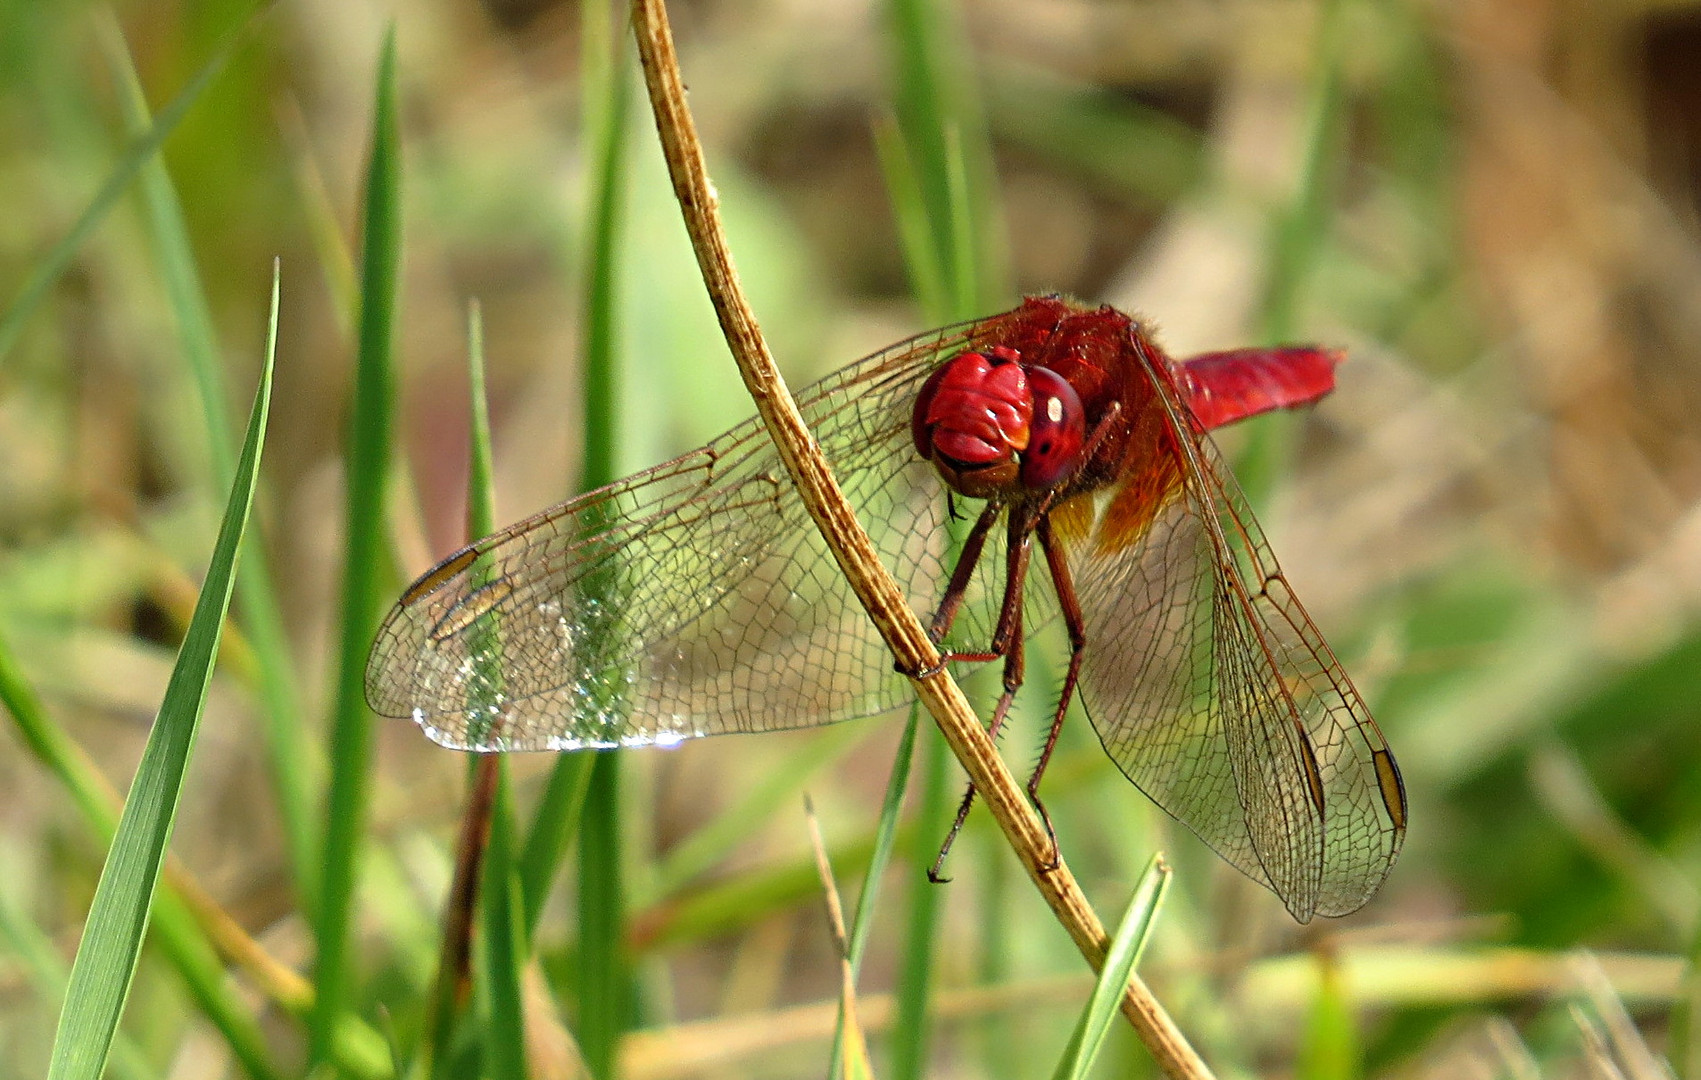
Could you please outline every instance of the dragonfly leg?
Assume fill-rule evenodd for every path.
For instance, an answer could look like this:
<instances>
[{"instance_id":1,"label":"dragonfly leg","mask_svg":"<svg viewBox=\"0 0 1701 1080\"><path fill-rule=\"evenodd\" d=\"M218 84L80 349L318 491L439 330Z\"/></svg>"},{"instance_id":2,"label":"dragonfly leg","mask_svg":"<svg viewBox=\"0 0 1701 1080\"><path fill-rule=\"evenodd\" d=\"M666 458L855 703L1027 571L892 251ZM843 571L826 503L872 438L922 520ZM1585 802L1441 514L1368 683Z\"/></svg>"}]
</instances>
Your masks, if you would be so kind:
<instances>
[{"instance_id":1,"label":"dragonfly leg","mask_svg":"<svg viewBox=\"0 0 1701 1080\"><path fill-rule=\"evenodd\" d=\"M1032 515L1012 513L1010 518L1005 590L990 652L975 654L950 654L953 659L1004 659L1003 690L988 728L989 737L996 739L1025 675L1025 656L1022 621L1025 578L1031 554L1033 521ZM944 862L973 805L976 790L972 781L966 790L955 819L928 874L930 881L941 883L949 880L941 875Z\"/></svg>"},{"instance_id":2,"label":"dragonfly leg","mask_svg":"<svg viewBox=\"0 0 1701 1080\"><path fill-rule=\"evenodd\" d=\"M927 630L936 647L948 633L965 600L968 584L983 552L986 539L1002 508L1002 504L995 501L989 501L964 541L963 547L938 607ZM898 672L916 679L925 679L937 674L951 661L965 658L948 652L943 652L938 664L912 672L897 667Z\"/></svg>"},{"instance_id":3,"label":"dragonfly leg","mask_svg":"<svg viewBox=\"0 0 1701 1080\"><path fill-rule=\"evenodd\" d=\"M999 502L989 501L966 537L945 592L929 626L929 635L936 644L945 638L960 611L970 579L983 553L986 540L1003 507Z\"/></svg>"},{"instance_id":4,"label":"dragonfly leg","mask_svg":"<svg viewBox=\"0 0 1701 1080\"><path fill-rule=\"evenodd\" d=\"M1020 637L1020 619L1024 597L1025 580L1030 560L1035 517L1030 513L1022 513L1012 510L1008 520L1007 562L1005 586L999 614L990 646L986 651L944 651L944 657L951 661L984 662L1006 657ZM959 594L951 613L953 620L963 598ZM965 573L962 584L966 588L967 577ZM950 630L947 622L944 633Z\"/></svg>"},{"instance_id":5,"label":"dragonfly leg","mask_svg":"<svg viewBox=\"0 0 1701 1080\"><path fill-rule=\"evenodd\" d=\"M1055 869L1061 859L1054 827L1039 795L1039 785L1054 749L1070 702L1077 687L1086 639L1083 615L1063 551L1056 542L1047 516L1041 516L1037 524L1037 532L1058 597L1070 644L1070 658L1062 690L1049 732L1027 786L1027 792L1046 829L1051 846L1051 857L1046 869Z\"/></svg>"},{"instance_id":6,"label":"dragonfly leg","mask_svg":"<svg viewBox=\"0 0 1701 1080\"><path fill-rule=\"evenodd\" d=\"M1022 635L1019 606L1014 645L1005 653L1004 690L996 706L988 731L989 738L996 741L1017 691L1023 683L1025 651L1022 647ZM936 860L928 872L929 880L934 883L944 883L950 880L942 874L943 866L958 834L965 823L976 796L976 785L971 781L966 789L954 821L939 850Z\"/></svg>"}]
</instances>

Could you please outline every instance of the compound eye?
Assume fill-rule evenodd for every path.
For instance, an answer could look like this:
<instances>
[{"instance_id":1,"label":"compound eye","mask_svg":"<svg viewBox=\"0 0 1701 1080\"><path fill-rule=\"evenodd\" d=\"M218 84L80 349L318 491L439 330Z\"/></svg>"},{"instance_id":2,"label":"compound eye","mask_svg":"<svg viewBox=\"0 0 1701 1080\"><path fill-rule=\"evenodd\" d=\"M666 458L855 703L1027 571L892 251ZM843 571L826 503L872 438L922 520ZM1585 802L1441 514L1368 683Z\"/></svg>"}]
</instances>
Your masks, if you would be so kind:
<instances>
[{"instance_id":1,"label":"compound eye","mask_svg":"<svg viewBox=\"0 0 1701 1080\"><path fill-rule=\"evenodd\" d=\"M1026 372L1033 403L1029 443L1022 453L1019 480L1030 490L1047 490L1072 477L1084 463L1085 421L1083 407L1074 389L1065 379L1045 367L1029 367Z\"/></svg>"}]
</instances>

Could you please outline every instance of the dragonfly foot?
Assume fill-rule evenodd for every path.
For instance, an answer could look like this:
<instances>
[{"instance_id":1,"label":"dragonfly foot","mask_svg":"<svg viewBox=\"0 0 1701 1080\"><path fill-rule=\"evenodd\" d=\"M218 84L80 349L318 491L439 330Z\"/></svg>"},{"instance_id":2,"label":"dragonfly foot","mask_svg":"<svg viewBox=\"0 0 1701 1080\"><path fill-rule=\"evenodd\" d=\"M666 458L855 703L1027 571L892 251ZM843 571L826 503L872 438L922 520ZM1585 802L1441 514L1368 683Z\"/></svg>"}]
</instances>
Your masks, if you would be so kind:
<instances>
[{"instance_id":1,"label":"dragonfly foot","mask_svg":"<svg viewBox=\"0 0 1701 1080\"><path fill-rule=\"evenodd\" d=\"M894 670L898 673L917 681L929 679L943 672L952 658L949 654L941 654L939 660L935 663L912 670L907 668L900 662L894 662Z\"/></svg>"}]
</instances>

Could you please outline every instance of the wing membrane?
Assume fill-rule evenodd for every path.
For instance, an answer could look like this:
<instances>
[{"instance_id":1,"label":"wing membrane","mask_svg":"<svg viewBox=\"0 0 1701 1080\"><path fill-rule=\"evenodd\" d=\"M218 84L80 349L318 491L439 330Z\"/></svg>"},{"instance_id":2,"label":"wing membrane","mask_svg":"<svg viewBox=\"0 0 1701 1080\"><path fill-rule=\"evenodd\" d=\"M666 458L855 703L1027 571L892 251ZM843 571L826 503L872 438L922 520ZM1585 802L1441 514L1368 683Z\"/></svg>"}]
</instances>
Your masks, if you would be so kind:
<instances>
[{"instance_id":1,"label":"wing membrane","mask_svg":"<svg viewBox=\"0 0 1701 1080\"><path fill-rule=\"evenodd\" d=\"M1071 545L1069 557L1088 632L1082 683L1083 701L1110 757L1139 788L1243 872L1274 889L1297 919L1355 911L1376 891L1398 854L1404 833L1405 802L1394 761L1366 707L1286 583L1264 537L1208 436L1178 404L1167 381L1154 378L1174 441L1180 479L1146 530L1128 543L1103 525Z\"/></svg>"},{"instance_id":2,"label":"wing membrane","mask_svg":"<svg viewBox=\"0 0 1701 1080\"><path fill-rule=\"evenodd\" d=\"M367 700L379 714L413 718L444 745L475 750L553 750L677 741L703 735L807 727L880 712L909 700L909 691L803 507L759 421L753 419L688 455L562 504L476 543L424 575L392 610L379 632L367 669ZM940 359L998 333L998 317L920 336L855 364L801 391L798 406L865 526L920 614L930 614L946 579L947 500L938 473L910 448L910 402ZM976 580L958 635L985 634L994 604L986 584Z\"/></svg>"}]
</instances>

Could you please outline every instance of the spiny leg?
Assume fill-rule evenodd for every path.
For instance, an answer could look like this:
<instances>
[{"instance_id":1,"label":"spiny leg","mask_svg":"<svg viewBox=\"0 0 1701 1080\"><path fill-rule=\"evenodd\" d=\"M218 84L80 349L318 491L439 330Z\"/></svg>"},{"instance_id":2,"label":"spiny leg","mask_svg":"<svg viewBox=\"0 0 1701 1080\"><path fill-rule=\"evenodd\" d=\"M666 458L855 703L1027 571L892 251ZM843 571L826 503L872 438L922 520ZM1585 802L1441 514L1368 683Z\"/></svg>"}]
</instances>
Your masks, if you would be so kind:
<instances>
[{"instance_id":1,"label":"spiny leg","mask_svg":"<svg viewBox=\"0 0 1701 1080\"><path fill-rule=\"evenodd\" d=\"M995 501L989 501L966 538L947 586L929 626L929 636L936 646L945 638L961 609L969 582L983 552L986 539L1003 506ZM916 678L928 678L942 670L945 664L960 657L947 652L942 654L938 664L930 668L912 673L902 672Z\"/></svg>"},{"instance_id":2,"label":"spiny leg","mask_svg":"<svg viewBox=\"0 0 1701 1080\"><path fill-rule=\"evenodd\" d=\"M1046 869L1055 869L1061 860L1055 830L1038 792L1041 779L1056 745L1067 709L1077 686L1086 638L1083 615L1062 548L1055 540L1048 516L1041 516L1037 524L1037 532L1058 597L1070 644L1070 658L1062 690L1052 723L1039 758L1027 784L1027 792L1046 829L1053 853Z\"/></svg>"},{"instance_id":3,"label":"spiny leg","mask_svg":"<svg viewBox=\"0 0 1701 1080\"><path fill-rule=\"evenodd\" d=\"M1002 656L1005 661L1002 693L988 728L989 737L996 739L1016 694L1023 682L1025 670L1025 650L1023 646L1023 606L1025 578L1031 555L1033 518L1014 509L1010 514L1005 591L991 650L983 654L951 654L956 659L992 659ZM940 883L950 880L941 876L944 862L971 809L976 793L975 785L971 782L967 787L955 819L928 874L930 881Z\"/></svg>"},{"instance_id":4,"label":"spiny leg","mask_svg":"<svg viewBox=\"0 0 1701 1080\"><path fill-rule=\"evenodd\" d=\"M1016 626L1010 647L1005 655L1003 683L1004 690L997 704L988 728L988 737L996 742L1016 693L1023 681L1025 658L1020 610L1019 606ZM976 787L972 781L967 786L955 818L940 848L934 864L928 871L928 878L935 883L945 883L951 879L942 876L943 865L972 807L976 793Z\"/></svg>"}]
</instances>

